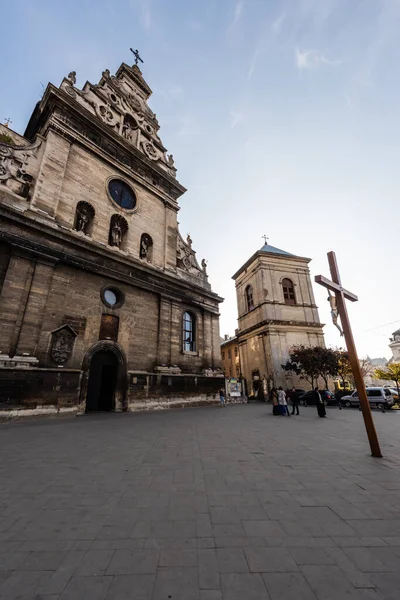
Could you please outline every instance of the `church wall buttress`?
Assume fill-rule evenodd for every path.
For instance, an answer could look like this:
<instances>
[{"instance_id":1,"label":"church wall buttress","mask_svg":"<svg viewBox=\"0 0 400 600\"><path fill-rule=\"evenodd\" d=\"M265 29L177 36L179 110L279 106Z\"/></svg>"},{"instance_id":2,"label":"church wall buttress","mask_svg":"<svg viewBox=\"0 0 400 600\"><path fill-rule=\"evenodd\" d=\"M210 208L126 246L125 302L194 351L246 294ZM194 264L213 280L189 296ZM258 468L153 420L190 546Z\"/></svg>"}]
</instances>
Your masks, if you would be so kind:
<instances>
[{"instance_id":1,"label":"church wall buttress","mask_svg":"<svg viewBox=\"0 0 400 600\"><path fill-rule=\"evenodd\" d=\"M0 298L0 349L1 353L12 356L15 354L17 342L30 289L35 266L33 260L20 256L16 254L12 254L10 258L7 271L4 280Z\"/></svg>"},{"instance_id":2,"label":"church wall buttress","mask_svg":"<svg viewBox=\"0 0 400 600\"><path fill-rule=\"evenodd\" d=\"M52 217L56 216L59 201L64 179L70 148L70 143L66 139L49 129L48 133L32 200L32 206L47 213Z\"/></svg>"},{"instance_id":3,"label":"church wall buttress","mask_svg":"<svg viewBox=\"0 0 400 600\"><path fill-rule=\"evenodd\" d=\"M36 262L35 268L24 312L23 320L19 335L16 353L19 355L27 354L36 356L37 348L40 335L52 278L54 270L54 264L49 264Z\"/></svg>"}]
</instances>

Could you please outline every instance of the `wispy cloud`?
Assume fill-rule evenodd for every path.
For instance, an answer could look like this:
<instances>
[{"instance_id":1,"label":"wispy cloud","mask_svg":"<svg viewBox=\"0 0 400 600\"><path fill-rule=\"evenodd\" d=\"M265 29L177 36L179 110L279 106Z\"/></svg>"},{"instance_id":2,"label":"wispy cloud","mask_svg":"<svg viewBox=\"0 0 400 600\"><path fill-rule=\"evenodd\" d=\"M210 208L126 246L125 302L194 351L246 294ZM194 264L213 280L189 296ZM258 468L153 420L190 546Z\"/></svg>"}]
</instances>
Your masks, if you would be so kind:
<instances>
[{"instance_id":1,"label":"wispy cloud","mask_svg":"<svg viewBox=\"0 0 400 600\"><path fill-rule=\"evenodd\" d=\"M232 110L231 110L229 114L231 119L231 122L230 127L232 128L236 127L239 123L243 121L244 117L242 113L236 112Z\"/></svg>"},{"instance_id":2,"label":"wispy cloud","mask_svg":"<svg viewBox=\"0 0 400 600\"><path fill-rule=\"evenodd\" d=\"M155 90L155 94L156 93L162 96L165 100L174 99L181 97L183 95L184 89L180 84L173 84L171 85L165 89L159 88Z\"/></svg>"},{"instance_id":3,"label":"wispy cloud","mask_svg":"<svg viewBox=\"0 0 400 600\"><path fill-rule=\"evenodd\" d=\"M314 50L307 50L303 52L296 48L295 53L295 60L297 68L301 71L304 70L314 70L324 65L328 65L335 66L339 65L343 62L340 60L331 60L327 58L324 54L318 51Z\"/></svg>"},{"instance_id":4,"label":"wispy cloud","mask_svg":"<svg viewBox=\"0 0 400 600\"><path fill-rule=\"evenodd\" d=\"M257 63L258 57L261 51L261 49L259 46L253 53L248 72L248 80L250 80L253 74Z\"/></svg>"},{"instance_id":5,"label":"wispy cloud","mask_svg":"<svg viewBox=\"0 0 400 600\"><path fill-rule=\"evenodd\" d=\"M142 26L145 30L149 30L151 28L152 22L151 0L141 0L141 16L140 18Z\"/></svg>"},{"instance_id":6,"label":"wispy cloud","mask_svg":"<svg viewBox=\"0 0 400 600\"><path fill-rule=\"evenodd\" d=\"M228 28L228 31L233 29L236 26L240 19L242 15L243 11L243 0L238 0L236 3L234 10L233 18Z\"/></svg>"},{"instance_id":7,"label":"wispy cloud","mask_svg":"<svg viewBox=\"0 0 400 600\"><path fill-rule=\"evenodd\" d=\"M271 25L271 29L277 34L279 34L281 30L284 20L285 22L286 16L286 12L282 12L280 16L276 19L275 19Z\"/></svg>"}]
</instances>

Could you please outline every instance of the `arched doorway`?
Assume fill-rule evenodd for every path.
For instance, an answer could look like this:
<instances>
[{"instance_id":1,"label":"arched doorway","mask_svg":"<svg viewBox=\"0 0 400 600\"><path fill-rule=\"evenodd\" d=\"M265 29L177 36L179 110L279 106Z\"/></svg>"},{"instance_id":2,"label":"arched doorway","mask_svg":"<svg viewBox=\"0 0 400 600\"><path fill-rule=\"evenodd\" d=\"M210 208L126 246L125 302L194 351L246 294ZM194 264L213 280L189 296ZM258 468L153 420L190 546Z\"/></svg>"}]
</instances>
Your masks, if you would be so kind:
<instances>
[{"instance_id":1,"label":"arched doorway","mask_svg":"<svg viewBox=\"0 0 400 600\"><path fill-rule=\"evenodd\" d=\"M94 354L90 364L88 386L86 401L86 412L105 411L110 411L115 409L115 397L118 369L118 361L114 353L103 350Z\"/></svg>"},{"instance_id":2,"label":"arched doorway","mask_svg":"<svg viewBox=\"0 0 400 600\"><path fill-rule=\"evenodd\" d=\"M127 383L126 360L125 355L119 344L108 340L99 342L89 349L83 360L82 369L82 378L78 414L102 411L117 411L126 410L126 397Z\"/></svg>"}]
</instances>

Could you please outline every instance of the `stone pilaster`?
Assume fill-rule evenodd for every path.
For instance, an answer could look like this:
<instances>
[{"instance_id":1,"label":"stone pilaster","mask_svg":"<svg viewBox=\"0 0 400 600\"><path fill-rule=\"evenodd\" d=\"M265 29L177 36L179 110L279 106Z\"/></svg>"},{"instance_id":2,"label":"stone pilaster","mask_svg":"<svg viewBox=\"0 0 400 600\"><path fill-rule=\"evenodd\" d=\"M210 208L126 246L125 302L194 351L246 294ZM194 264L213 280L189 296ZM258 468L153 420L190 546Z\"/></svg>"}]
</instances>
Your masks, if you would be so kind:
<instances>
[{"instance_id":1,"label":"stone pilaster","mask_svg":"<svg viewBox=\"0 0 400 600\"><path fill-rule=\"evenodd\" d=\"M159 301L159 319L157 353L157 358L156 362L157 366L165 365L170 366L171 362L171 328L172 308L170 299L160 296Z\"/></svg>"},{"instance_id":2,"label":"stone pilaster","mask_svg":"<svg viewBox=\"0 0 400 600\"><path fill-rule=\"evenodd\" d=\"M61 193L71 145L67 140L50 130L47 135L46 144L32 200L32 207L43 211L53 218L56 216L58 204Z\"/></svg>"},{"instance_id":3,"label":"stone pilaster","mask_svg":"<svg viewBox=\"0 0 400 600\"><path fill-rule=\"evenodd\" d=\"M50 289L55 265L55 261L46 263L38 262L36 263L29 294L24 312L23 320L19 334L17 346L17 355L27 354L35 356L41 331L43 320L45 313L47 300Z\"/></svg>"},{"instance_id":4,"label":"stone pilaster","mask_svg":"<svg viewBox=\"0 0 400 600\"><path fill-rule=\"evenodd\" d=\"M0 313L2 322L0 329L0 350L2 354L7 355L14 356L21 326L23 320L26 303L29 296L35 265L33 260L13 253L10 258L1 293L0 300Z\"/></svg>"}]
</instances>

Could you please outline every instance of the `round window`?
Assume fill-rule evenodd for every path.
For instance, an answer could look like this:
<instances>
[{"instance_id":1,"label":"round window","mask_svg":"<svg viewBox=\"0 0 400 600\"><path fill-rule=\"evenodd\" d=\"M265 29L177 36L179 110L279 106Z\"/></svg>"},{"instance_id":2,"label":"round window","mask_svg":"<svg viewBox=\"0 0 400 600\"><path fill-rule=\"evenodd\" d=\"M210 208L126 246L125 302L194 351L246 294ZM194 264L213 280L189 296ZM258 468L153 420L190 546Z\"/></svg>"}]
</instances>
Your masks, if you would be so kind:
<instances>
[{"instance_id":1,"label":"round window","mask_svg":"<svg viewBox=\"0 0 400 600\"><path fill-rule=\"evenodd\" d=\"M101 291L101 298L103 303L107 306L111 308L116 308L120 307L123 303L124 299L123 293L119 289L111 287L104 287Z\"/></svg>"},{"instance_id":2,"label":"round window","mask_svg":"<svg viewBox=\"0 0 400 600\"><path fill-rule=\"evenodd\" d=\"M131 210L135 208L136 204L136 199L135 195L133 191L128 184L121 180L115 179L111 179L108 184L108 190L110 195L114 202L124 209Z\"/></svg>"}]
</instances>

